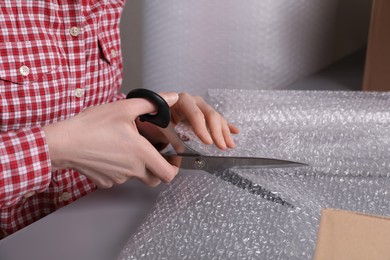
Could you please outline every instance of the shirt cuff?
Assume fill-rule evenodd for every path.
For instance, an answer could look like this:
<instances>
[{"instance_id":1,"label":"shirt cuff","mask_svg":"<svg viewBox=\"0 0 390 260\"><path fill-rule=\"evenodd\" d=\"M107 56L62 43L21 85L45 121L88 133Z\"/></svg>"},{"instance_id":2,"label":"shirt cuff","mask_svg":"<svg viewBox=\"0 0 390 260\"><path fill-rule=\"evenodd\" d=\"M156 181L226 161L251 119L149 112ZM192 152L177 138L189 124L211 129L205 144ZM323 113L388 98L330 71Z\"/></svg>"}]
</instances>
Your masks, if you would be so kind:
<instances>
[{"instance_id":1,"label":"shirt cuff","mask_svg":"<svg viewBox=\"0 0 390 260\"><path fill-rule=\"evenodd\" d=\"M110 101L110 102L114 102L122 100L126 98L126 95L124 93L118 92L116 93L115 93L111 100Z\"/></svg>"},{"instance_id":2,"label":"shirt cuff","mask_svg":"<svg viewBox=\"0 0 390 260\"><path fill-rule=\"evenodd\" d=\"M0 134L0 206L5 207L10 206L18 202L23 196L27 196L32 193L45 191L51 182L51 164L48 147L44 132L40 127L34 127L19 130L15 132L8 132Z\"/></svg>"}]
</instances>

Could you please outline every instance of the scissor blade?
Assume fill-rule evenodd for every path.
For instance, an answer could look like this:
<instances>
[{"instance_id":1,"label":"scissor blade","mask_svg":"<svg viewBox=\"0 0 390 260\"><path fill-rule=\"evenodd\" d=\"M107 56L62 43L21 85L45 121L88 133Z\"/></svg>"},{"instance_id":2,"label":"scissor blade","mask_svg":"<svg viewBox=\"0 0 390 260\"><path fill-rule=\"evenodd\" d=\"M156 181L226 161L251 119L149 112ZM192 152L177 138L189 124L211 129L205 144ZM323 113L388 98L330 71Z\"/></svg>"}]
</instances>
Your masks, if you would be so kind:
<instances>
[{"instance_id":1,"label":"scissor blade","mask_svg":"<svg viewBox=\"0 0 390 260\"><path fill-rule=\"evenodd\" d=\"M167 160L179 167L185 169L195 169L209 171L228 169L235 168L272 168L293 167L308 166L305 164L291 161L268 158L244 157L213 156L207 156L187 154L169 154L164 155Z\"/></svg>"}]
</instances>

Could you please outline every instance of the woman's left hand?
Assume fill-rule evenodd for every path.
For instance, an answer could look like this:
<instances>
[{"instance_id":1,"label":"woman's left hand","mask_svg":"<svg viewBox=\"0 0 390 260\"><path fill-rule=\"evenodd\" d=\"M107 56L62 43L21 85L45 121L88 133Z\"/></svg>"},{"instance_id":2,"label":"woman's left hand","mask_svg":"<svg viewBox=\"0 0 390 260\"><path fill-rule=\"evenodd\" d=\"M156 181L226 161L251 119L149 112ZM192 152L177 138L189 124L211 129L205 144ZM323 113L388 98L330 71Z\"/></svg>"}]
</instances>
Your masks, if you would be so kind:
<instances>
[{"instance_id":1,"label":"woman's left hand","mask_svg":"<svg viewBox=\"0 0 390 260\"><path fill-rule=\"evenodd\" d=\"M174 124L177 124L182 121L187 121L191 126L196 134L202 142L209 145L213 143L220 149L224 150L228 148L234 148L235 144L231 134L238 134L239 130L237 127L231 124L219 113L206 103L202 97L198 96L192 96L187 93L180 93L178 101L171 106L171 113L172 117L171 119ZM137 120L137 125L139 132L158 148L161 144L165 144L169 142L158 129L158 127L149 123L144 123ZM164 92L159 94L164 98Z\"/></svg>"}]
</instances>

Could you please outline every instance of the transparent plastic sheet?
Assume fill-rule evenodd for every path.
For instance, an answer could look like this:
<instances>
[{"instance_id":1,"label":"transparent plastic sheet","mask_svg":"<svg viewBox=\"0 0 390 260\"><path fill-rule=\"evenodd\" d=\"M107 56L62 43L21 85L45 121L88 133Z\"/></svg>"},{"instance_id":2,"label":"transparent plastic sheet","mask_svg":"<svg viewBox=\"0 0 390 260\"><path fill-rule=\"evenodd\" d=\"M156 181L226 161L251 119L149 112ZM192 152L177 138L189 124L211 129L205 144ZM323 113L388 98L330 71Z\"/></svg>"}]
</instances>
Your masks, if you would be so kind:
<instances>
[{"instance_id":1,"label":"transparent plastic sheet","mask_svg":"<svg viewBox=\"0 0 390 260\"><path fill-rule=\"evenodd\" d=\"M144 18L143 25L143 83L144 87L157 91L184 91L205 96L209 88L277 89L285 86L302 77L317 71L332 62L334 42L335 24L338 8L338 0L302 0L298 1L284 0L247 0L243 1L229 0L171 0L157 1L145 0L143 7Z\"/></svg>"},{"instance_id":2,"label":"transparent plastic sheet","mask_svg":"<svg viewBox=\"0 0 390 260\"><path fill-rule=\"evenodd\" d=\"M232 169L231 171L246 178L290 203L293 207L283 206L238 188L211 174L199 171L184 172L162 193L147 219L136 234L130 238L118 259L313 259L321 208L329 207L390 216L390 133L388 129L390 121L390 95L385 93L291 91L217 90L209 90L209 102L228 118L241 128L241 133L235 137L238 148L223 153L214 147L202 145L188 128L179 125L178 131L191 137L190 145L203 154L269 157L292 160L307 163L308 167L272 169Z\"/></svg>"}]
</instances>

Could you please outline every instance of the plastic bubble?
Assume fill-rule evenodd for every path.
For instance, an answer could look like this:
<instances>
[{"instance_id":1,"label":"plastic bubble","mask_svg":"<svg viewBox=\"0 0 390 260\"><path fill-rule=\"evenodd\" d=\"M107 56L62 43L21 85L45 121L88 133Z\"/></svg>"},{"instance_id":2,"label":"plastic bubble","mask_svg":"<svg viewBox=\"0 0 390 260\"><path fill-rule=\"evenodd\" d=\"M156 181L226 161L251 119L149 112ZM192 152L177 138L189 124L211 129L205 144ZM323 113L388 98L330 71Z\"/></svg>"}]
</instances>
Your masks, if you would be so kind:
<instances>
[{"instance_id":1,"label":"plastic bubble","mask_svg":"<svg viewBox=\"0 0 390 260\"><path fill-rule=\"evenodd\" d=\"M307 167L268 169L232 169L217 176L196 171L179 175L161 195L146 221L128 241L118 259L190 259L313 259L321 208L336 208L386 216L390 216L390 93L292 91L216 90L209 90L209 102L241 128L241 134L235 136L238 148L223 152L211 146L204 145L196 138L188 127L180 126L176 129L191 137L189 144L196 150L207 155L270 157L307 163ZM240 176L251 182L243 182L240 188L222 179L236 178ZM284 206L271 198L274 193L290 203L293 207ZM248 192L261 186L264 193Z\"/></svg>"}]
</instances>

